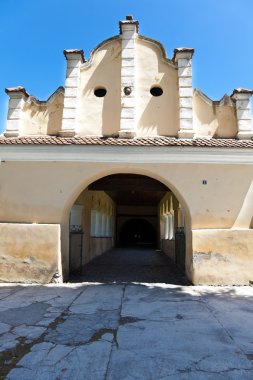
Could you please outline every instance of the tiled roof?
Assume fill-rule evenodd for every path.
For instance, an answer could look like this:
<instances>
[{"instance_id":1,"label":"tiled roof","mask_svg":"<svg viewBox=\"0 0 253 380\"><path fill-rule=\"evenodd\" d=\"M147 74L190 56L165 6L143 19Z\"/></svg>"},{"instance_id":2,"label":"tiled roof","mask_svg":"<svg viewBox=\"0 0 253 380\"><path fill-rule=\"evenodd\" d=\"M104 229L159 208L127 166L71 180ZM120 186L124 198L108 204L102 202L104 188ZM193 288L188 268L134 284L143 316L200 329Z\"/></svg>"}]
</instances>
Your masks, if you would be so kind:
<instances>
[{"instance_id":1,"label":"tiled roof","mask_svg":"<svg viewBox=\"0 0 253 380\"><path fill-rule=\"evenodd\" d=\"M48 136L43 136L39 137L37 136L31 137L12 137L10 138L0 137L0 144L5 145L98 145L121 146L178 146L185 147L183 146L196 147L214 147L237 148L253 148L253 141L249 140L223 139L215 139L217 138L209 139L204 138L188 139L181 139L170 137L139 138L129 139L107 137L74 137L68 138Z\"/></svg>"}]
</instances>

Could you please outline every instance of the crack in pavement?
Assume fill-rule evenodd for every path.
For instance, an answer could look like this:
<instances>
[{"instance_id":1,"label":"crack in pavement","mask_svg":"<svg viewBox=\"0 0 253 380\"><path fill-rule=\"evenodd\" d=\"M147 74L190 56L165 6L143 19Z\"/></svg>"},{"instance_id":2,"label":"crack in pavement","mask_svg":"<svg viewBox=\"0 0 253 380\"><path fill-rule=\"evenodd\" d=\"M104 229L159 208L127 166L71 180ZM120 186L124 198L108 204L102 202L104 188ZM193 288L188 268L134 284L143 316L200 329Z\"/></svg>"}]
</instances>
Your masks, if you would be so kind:
<instances>
[{"instance_id":1,"label":"crack in pavement","mask_svg":"<svg viewBox=\"0 0 253 380\"><path fill-rule=\"evenodd\" d=\"M12 296L13 295L14 295L20 291L24 289L24 287L19 286L19 288L15 290L11 291L10 292L10 293L2 297L0 295L0 299L1 301L7 298Z\"/></svg>"},{"instance_id":2,"label":"crack in pavement","mask_svg":"<svg viewBox=\"0 0 253 380\"><path fill-rule=\"evenodd\" d=\"M250 363L252 365L251 358L250 360L249 356L235 340L228 330L225 327L216 315L214 310L203 297L203 295L200 296L207 309L212 316L218 323L222 328L230 339L235 345L238 349L240 353L244 355ZM253 370L253 367L252 368Z\"/></svg>"},{"instance_id":3,"label":"crack in pavement","mask_svg":"<svg viewBox=\"0 0 253 380\"><path fill-rule=\"evenodd\" d=\"M143 319L139 318L130 316L123 316L125 317L120 317L119 321L119 325L123 325L137 322L145 320L146 319L141 318Z\"/></svg>"},{"instance_id":4,"label":"crack in pavement","mask_svg":"<svg viewBox=\"0 0 253 380\"><path fill-rule=\"evenodd\" d=\"M100 330L95 331L91 338L84 344L87 344L98 341L102 338L103 335L108 333L113 335L113 339L112 344L118 345L116 337L117 331L116 329L104 328L98 329Z\"/></svg>"},{"instance_id":5,"label":"crack in pavement","mask_svg":"<svg viewBox=\"0 0 253 380\"><path fill-rule=\"evenodd\" d=\"M113 348L115 345L118 349L119 347L119 345L117 339L117 335L120 324L121 315L122 311L124 296L125 298L125 293L127 285L128 284L125 284L122 289L122 293L120 306L119 311L118 325L114 334L114 339L111 345L111 348L108 360L107 367L105 373L104 380L107 380L108 376L109 367L111 360L113 349Z\"/></svg>"},{"instance_id":6,"label":"crack in pavement","mask_svg":"<svg viewBox=\"0 0 253 380\"><path fill-rule=\"evenodd\" d=\"M197 369L185 368L187 369L177 370L171 374L167 374L160 377L153 377L148 380L159 380L166 379L169 377L176 376L179 374L195 374L199 373L212 374L218 375L221 374L225 374L231 372L244 370L242 371L252 371L252 369L236 368L230 368L226 370L217 371L205 370Z\"/></svg>"},{"instance_id":7,"label":"crack in pavement","mask_svg":"<svg viewBox=\"0 0 253 380\"><path fill-rule=\"evenodd\" d=\"M129 294L129 284L125 284L110 292L105 288L106 293L92 290L90 294L84 293L90 287L83 287L73 294L63 304L60 311L48 313L49 320L43 331L40 331L29 340L25 340L30 327L38 327L27 323L22 327L18 327L16 338L18 342L14 350L4 350L3 355L12 351L13 356L5 357L4 367L8 378L50 378L54 379L71 378L83 378L84 373L89 374L89 379L101 379L122 378L153 380L175 378L221 377L228 378L253 378L253 354L252 350L240 346L240 341L215 307L203 293L197 301L198 308L188 299L179 299L171 301L176 304L169 304L168 311L157 312L164 304L159 301L159 293L156 299L151 291L153 305L149 306L148 297L143 297L146 301L144 305L140 301L139 292L137 298L133 292L133 300ZM188 333L193 334L198 326L198 319L205 320L199 332L200 342L204 346L195 353L191 352L194 348L189 339ZM215 341L209 356L209 343L203 334L211 322L211 335ZM150 328L150 322L160 323L158 330L154 332L156 325L151 324L152 332ZM173 342L178 338L184 340L178 345ZM188 306L192 306L189 316L185 311ZM60 337L58 343L54 341L55 335ZM100 308L100 298L105 310ZM64 333L68 343L63 343ZM178 303L184 303L182 308L178 307ZM187 336L188 341L186 347L184 341ZM89 307L94 299L95 306ZM196 320L192 327L191 318ZM1 371L0 380L5 378ZM194 334L195 344L198 337ZM184 352L188 355L180 357Z\"/></svg>"},{"instance_id":8,"label":"crack in pavement","mask_svg":"<svg viewBox=\"0 0 253 380\"><path fill-rule=\"evenodd\" d=\"M252 353L250 354L246 354L247 358L251 361L253 361L253 354Z\"/></svg>"},{"instance_id":9,"label":"crack in pavement","mask_svg":"<svg viewBox=\"0 0 253 380\"><path fill-rule=\"evenodd\" d=\"M26 337L20 337L16 339L20 341L15 347L7 350L0 353L0 367L1 369L0 380L4 380L6 376L17 364L24 356L30 352L32 347L37 344L43 342L45 337L50 329L54 331L59 324L64 322L65 318L68 314L70 308L77 298L87 290L87 286L80 291L72 301L56 319L48 325L46 329L38 338L34 340L30 343L25 343Z\"/></svg>"}]
</instances>

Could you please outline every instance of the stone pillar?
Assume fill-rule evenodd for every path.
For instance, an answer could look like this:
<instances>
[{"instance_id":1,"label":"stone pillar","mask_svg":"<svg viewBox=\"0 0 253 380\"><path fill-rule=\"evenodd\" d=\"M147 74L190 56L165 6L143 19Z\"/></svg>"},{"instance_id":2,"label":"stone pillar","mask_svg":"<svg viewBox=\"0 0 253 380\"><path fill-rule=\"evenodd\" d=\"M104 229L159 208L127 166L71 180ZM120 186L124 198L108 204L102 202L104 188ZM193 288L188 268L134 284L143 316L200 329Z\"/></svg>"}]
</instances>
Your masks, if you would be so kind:
<instances>
[{"instance_id":1,"label":"stone pillar","mask_svg":"<svg viewBox=\"0 0 253 380\"><path fill-rule=\"evenodd\" d=\"M79 83L80 73L80 65L85 62L84 57L83 50L64 50L64 54L67 60L67 66L65 86L64 105L63 111L62 126L58 134L62 137L72 137L76 134L75 127L76 119L77 99Z\"/></svg>"},{"instance_id":2,"label":"stone pillar","mask_svg":"<svg viewBox=\"0 0 253 380\"><path fill-rule=\"evenodd\" d=\"M178 79L179 101L179 129L178 136L181 138L193 138L194 136L193 120L192 103L192 93L193 95L192 86L192 69L191 60L195 49L187 48L180 48L174 50L173 61L178 64Z\"/></svg>"},{"instance_id":3,"label":"stone pillar","mask_svg":"<svg viewBox=\"0 0 253 380\"><path fill-rule=\"evenodd\" d=\"M249 90L241 88L239 88L234 90L231 96L234 101L235 99L236 106L236 110L238 130L237 137L239 139L251 139L253 136L253 128L251 111L251 107L250 98L253 93L253 90Z\"/></svg>"},{"instance_id":4,"label":"stone pillar","mask_svg":"<svg viewBox=\"0 0 253 380\"><path fill-rule=\"evenodd\" d=\"M121 70L121 115L119 136L123 138L132 138L136 135L135 126L135 39L138 32L138 21L133 20L133 16L127 16L125 20L119 22L120 28L120 32L122 40Z\"/></svg>"},{"instance_id":5,"label":"stone pillar","mask_svg":"<svg viewBox=\"0 0 253 380\"><path fill-rule=\"evenodd\" d=\"M29 95L23 87L19 86L20 87L10 88L6 88L5 91L9 96L9 103L7 119L6 131L4 132L4 136L7 137L17 137L20 133L20 127L22 120L22 113L24 105Z\"/></svg>"}]
</instances>

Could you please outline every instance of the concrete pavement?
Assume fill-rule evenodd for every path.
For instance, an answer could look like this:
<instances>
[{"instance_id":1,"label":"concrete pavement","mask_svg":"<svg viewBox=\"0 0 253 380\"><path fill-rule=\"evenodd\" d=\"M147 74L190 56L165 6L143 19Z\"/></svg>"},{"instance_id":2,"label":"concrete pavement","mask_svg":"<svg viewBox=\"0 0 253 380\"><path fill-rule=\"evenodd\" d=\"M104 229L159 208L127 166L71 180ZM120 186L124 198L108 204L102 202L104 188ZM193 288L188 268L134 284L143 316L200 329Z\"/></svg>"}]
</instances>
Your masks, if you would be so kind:
<instances>
[{"instance_id":1,"label":"concrete pavement","mask_svg":"<svg viewBox=\"0 0 253 380\"><path fill-rule=\"evenodd\" d=\"M20 285L0 284L0 367L1 379L16 380L88 379L93 380L107 380L210 379L253 379L253 373L253 287L192 287L163 284L129 284L108 284Z\"/></svg>"}]
</instances>

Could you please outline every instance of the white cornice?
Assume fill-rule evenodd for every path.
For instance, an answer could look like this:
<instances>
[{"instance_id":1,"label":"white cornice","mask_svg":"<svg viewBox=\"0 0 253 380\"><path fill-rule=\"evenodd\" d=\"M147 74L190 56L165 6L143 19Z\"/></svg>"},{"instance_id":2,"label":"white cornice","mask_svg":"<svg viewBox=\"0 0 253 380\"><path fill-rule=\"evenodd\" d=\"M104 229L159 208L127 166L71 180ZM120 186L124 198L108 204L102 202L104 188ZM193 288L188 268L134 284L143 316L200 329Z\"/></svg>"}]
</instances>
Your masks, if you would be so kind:
<instances>
[{"instance_id":1,"label":"white cornice","mask_svg":"<svg viewBox=\"0 0 253 380\"><path fill-rule=\"evenodd\" d=\"M253 149L227 148L182 147L142 147L102 146L32 146L17 145L13 146L0 146L0 158L1 162L15 161L22 162L73 162L100 163L104 162L123 163L164 164L172 163L173 164L190 164L194 163L203 164L253 164Z\"/></svg>"},{"instance_id":2,"label":"white cornice","mask_svg":"<svg viewBox=\"0 0 253 380\"><path fill-rule=\"evenodd\" d=\"M154 45L160 49L161 53L161 57L162 61L166 63L175 69L177 69L177 64L175 64L172 60L167 57L166 51L163 45L158 41L148 37L138 34L137 35L136 39L140 41L144 41L149 43L152 45ZM87 61L82 64L81 65L81 70L83 70L87 69L93 65L94 61L94 57L97 52L102 48L103 48L112 42L116 40L121 40L121 39L120 35L116 35L103 41L92 50Z\"/></svg>"},{"instance_id":3,"label":"white cornice","mask_svg":"<svg viewBox=\"0 0 253 380\"><path fill-rule=\"evenodd\" d=\"M111 42L116 40L120 40L120 36L118 35L114 36L113 36L103 41L94 48L91 52L89 56L87 61L81 64L80 69L83 70L87 69L93 65L94 61L94 57L97 52L102 48L103 48L107 45L111 43Z\"/></svg>"}]
</instances>

